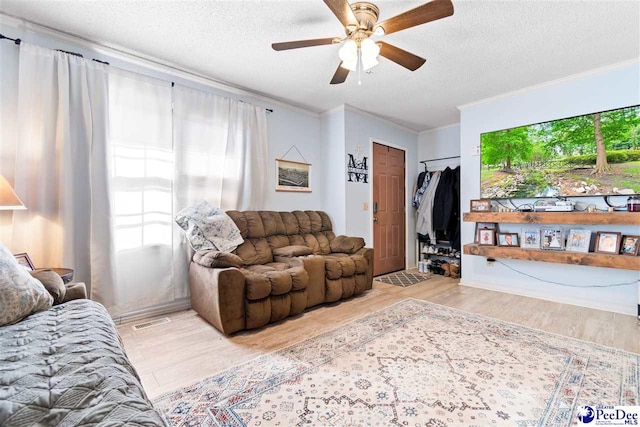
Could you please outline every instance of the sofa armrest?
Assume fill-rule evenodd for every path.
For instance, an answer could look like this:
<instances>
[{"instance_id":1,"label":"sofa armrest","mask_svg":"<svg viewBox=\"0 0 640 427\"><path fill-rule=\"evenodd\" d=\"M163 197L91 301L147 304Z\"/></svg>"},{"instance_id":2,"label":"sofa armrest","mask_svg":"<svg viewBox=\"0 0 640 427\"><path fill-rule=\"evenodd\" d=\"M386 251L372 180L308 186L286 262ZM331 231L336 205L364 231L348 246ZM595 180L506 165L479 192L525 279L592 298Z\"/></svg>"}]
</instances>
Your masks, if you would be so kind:
<instances>
[{"instance_id":1,"label":"sofa armrest","mask_svg":"<svg viewBox=\"0 0 640 427\"><path fill-rule=\"evenodd\" d=\"M366 273L367 279L367 284L366 289L372 289L373 277L374 251L374 249L365 247L354 253L357 255L362 255L367 261L367 269Z\"/></svg>"},{"instance_id":2,"label":"sofa armrest","mask_svg":"<svg viewBox=\"0 0 640 427\"><path fill-rule=\"evenodd\" d=\"M245 328L245 298L246 288L244 275L236 268L211 268L203 266L195 262L191 262L189 270L190 295L192 308L202 317L222 332L227 335Z\"/></svg>"},{"instance_id":3,"label":"sofa armrest","mask_svg":"<svg viewBox=\"0 0 640 427\"><path fill-rule=\"evenodd\" d=\"M330 243L331 253L337 253L354 254L356 253L365 246L364 239L359 237L352 237L341 235L334 238Z\"/></svg>"},{"instance_id":4,"label":"sofa armrest","mask_svg":"<svg viewBox=\"0 0 640 427\"><path fill-rule=\"evenodd\" d=\"M243 262L242 258L235 254L227 252L222 252L214 250L204 250L200 251L197 251L193 256L192 260L201 266L215 268L223 268L234 267L239 268L242 266Z\"/></svg>"},{"instance_id":5,"label":"sofa armrest","mask_svg":"<svg viewBox=\"0 0 640 427\"><path fill-rule=\"evenodd\" d=\"M87 299L87 291L85 283L79 282L75 282L71 283L65 284L66 290L65 296L62 302L63 303L73 300L80 299Z\"/></svg>"}]
</instances>

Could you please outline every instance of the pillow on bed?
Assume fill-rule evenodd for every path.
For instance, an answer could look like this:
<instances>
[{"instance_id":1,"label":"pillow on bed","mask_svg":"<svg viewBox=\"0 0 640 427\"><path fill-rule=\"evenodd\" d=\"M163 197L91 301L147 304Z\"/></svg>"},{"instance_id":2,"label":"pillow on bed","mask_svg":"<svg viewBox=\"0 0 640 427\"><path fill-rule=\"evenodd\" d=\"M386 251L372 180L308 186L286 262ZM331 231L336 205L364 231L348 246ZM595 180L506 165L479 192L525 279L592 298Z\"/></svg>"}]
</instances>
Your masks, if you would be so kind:
<instances>
[{"instance_id":1,"label":"pillow on bed","mask_svg":"<svg viewBox=\"0 0 640 427\"><path fill-rule=\"evenodd\" d=\"M25 268L19 265L10 251L0 241L0 326L15 323L21 320L25 317L35 312L49 309L53 303L53 299L41 282L31 276Z\"/></svg>"},{"instance_id":2,"label":"pillow on bed","mask_svg":"<svg viewBox=\"0 0 640 427\"><path fill-rule=\"evenodd\" d=\"M60 304L65 300L66 290L67 290L61 277L51 269L47 269L43 270L33 271L28 272L41 283L54 299L54 304Z\"/></svg>"}]
</instances>

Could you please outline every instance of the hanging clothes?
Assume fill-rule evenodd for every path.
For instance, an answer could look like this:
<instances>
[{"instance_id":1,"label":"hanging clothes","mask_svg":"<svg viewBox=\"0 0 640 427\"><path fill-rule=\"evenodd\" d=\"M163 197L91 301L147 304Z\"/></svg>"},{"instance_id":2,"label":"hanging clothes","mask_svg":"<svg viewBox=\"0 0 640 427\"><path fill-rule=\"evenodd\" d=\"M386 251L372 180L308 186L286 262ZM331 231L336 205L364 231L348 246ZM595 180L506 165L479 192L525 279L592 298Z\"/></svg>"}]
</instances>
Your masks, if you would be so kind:
<instances>
[{"instance_id":1,"label":"hanging clothes","mask_svg":"<svg viewBox=\"0 0 640 427\"><path fill-rule=\"evenodd\" d=\"M441 230L446 232L450 240L451 246L456 249L460 249L460 206L459 202L460 184L460 167L453 169L447 167L442 173L439 182L438 187L435 192L433 206L433 226L434 230Z\"/></svg>"},{"instance_id":2,"label":"hanging clothes","mask_svg":"<svg viewBox=\"0 0 640 427\"><path fill-rule=\"evenodd\" d=\"M418 175L417 183L416 187L417 189L414 194L412 204L414 208L419 208L422 197L428 186L431 178L431 174L426 171L422 172Z\"/></svg>"},{"instance_id":3,"label":"hanging clothes","mask_svg":"<svg viewBox=\"0 0 640 427\"><path fill-rule=\"evenodd\" d=\"M420 204L417 213L416 232L424 235L428 235L431 241L435 242L436 238L433 223L434 199L436 191L439 186L439 182L441 178L441 172L436 170L432 175L425 192L422 196Z\"/></svg>"}]
</instances>

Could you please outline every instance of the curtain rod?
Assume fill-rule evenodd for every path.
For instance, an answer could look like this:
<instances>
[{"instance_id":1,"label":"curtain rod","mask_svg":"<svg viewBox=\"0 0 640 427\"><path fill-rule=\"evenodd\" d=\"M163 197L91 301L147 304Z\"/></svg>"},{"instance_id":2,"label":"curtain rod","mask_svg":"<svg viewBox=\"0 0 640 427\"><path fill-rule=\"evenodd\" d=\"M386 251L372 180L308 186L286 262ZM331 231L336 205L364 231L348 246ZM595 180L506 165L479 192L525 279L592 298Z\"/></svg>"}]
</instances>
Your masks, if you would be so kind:
<instances>
[{"instance_id":1,"label":"curtain rod","mask_svg":"<svg viewBox=\"0 0 640 427\"><path fill-rule=\"evenodd\" d=\"M21 44L22 40L18 38L14 39L6 36L2 34L0 34L0 40L4 39L12 41L17 45ZM75 52L66 51L61 49L55 49L58 51L71 55L83 58L83 55ZM108 65L110 65L109 62L103 61L96 59L92 59L93 61ZM265 110L269 113L273 113L274 111L273 109L269 108L265 108ZM175 83L176 82L171 82L172 87L174 87ZM242 100L239 102L244 102L248 103L249 102L243 101Z\"/></svg>"},{"instance_id":2,"label":"curtain rod","mask_svg":"<svg viewBox=\"0 0 640 427\"><path fill-rule=\"evenodd\" d=\"M14 39L6 36L2 34L0 34L0 40L4 39L12 41L17 45L20 45L23 41L19 38ZM74 52L64 50L60 49L54 49L57 51L70 55L82 58L85 58L82 54ZM109 62L103 61L96 59L92 59L92 61L93 61L107 65L110 65Z\"/></svg>"},{"instance_id":3,"label":"curtain rod","mask_svg":"<svg viewBox=\"0 0 640 427\"><path fill-rule=\"evenodd\" d=\"M460 158L460 156L452 156L450 157L446 157L431 159L426 160L422 160L418 163L423 163L423 164L428 162L442 160L453 159Z\"/></svg>"},{"instance_id":4,"label":"curtain rod","mask_svg":"<svg viewBox=\"0 0 640 427\"><path fill-rule=\"evenodd\" d=\"M0 34L0 39L6 39L12 41L17 45L20 45L22 40L18 38L14 39L3 35L4 34Z\"/></svg>"}]
</instances>

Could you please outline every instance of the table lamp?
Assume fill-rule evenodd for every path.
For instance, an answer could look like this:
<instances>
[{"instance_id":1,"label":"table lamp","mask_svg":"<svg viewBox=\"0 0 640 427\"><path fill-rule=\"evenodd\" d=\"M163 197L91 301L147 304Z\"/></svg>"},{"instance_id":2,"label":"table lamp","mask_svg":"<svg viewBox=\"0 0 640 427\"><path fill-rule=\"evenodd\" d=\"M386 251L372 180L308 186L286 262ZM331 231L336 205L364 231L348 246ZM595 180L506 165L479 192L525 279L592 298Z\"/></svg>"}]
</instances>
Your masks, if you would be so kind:
<instances>
[{"instance_id":1,"label":"table lamp","mask_svg":"<svg viewBox=\"0 0 640 427\"><path fill-rule=\"evenodd\" d=\"M16 194L12 187L4 177L0 174L0 210L21 210L26 208L22 202Z\"/></svg>"}]
</instances>

